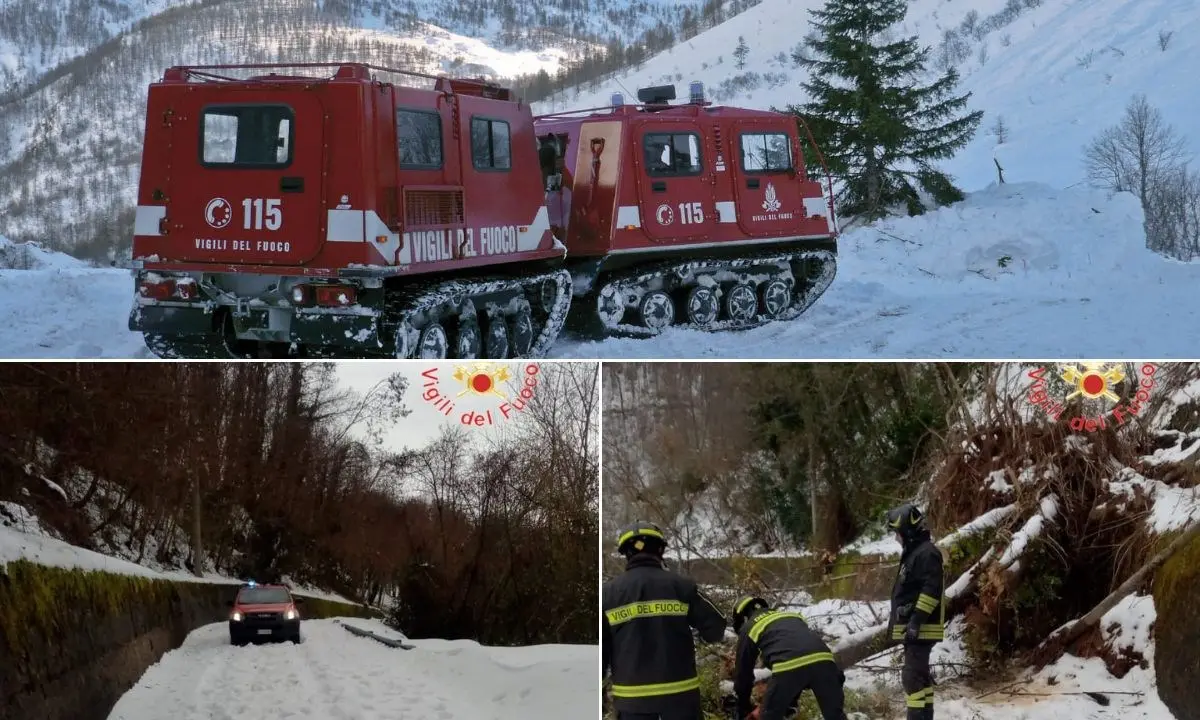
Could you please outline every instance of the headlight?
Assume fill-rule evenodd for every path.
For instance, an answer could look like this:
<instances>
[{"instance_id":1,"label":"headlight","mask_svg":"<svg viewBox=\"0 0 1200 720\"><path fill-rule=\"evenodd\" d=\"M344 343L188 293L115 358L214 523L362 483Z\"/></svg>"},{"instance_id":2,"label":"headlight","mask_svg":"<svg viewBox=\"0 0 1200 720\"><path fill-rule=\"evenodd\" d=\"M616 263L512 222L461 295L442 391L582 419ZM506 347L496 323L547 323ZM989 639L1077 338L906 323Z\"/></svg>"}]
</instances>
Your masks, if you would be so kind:
<instances>
[{"instance_id":1,"label":"headlight","mask_svg":"<svg viewBox=\"0 0 1200 720\"><path fill-rule=\"evenodd\" d=\"M242 621L242 614L239 612L233 612L230 619L234 622L238 622Z\"/></svg>"},{"instance_id":2,"label":"headlight","mask_svg":"<svg viewBox=\"0 0 1200 720\"><path fill-rule=\"evenodd\" d=\"M296 610L287 610L285 616L286 620L291 620L296 619L297 615Z\"/></svg>"}]
</instances>

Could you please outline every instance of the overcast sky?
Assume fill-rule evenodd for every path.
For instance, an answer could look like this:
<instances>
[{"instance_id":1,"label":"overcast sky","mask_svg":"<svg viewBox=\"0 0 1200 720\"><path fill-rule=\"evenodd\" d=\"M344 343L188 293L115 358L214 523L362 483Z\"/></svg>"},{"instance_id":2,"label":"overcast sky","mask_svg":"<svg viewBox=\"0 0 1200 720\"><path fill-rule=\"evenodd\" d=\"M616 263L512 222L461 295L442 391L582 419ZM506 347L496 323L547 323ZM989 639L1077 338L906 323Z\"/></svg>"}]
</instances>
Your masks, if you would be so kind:
<instances>
[{"instance_id":1,"label":"overcast sky","mask_svg":"<svg viewBox=\"0 0 1200 720\"><path fill-rule=\"evenodd\" d=\"M442 427L451 424L461 424L462 414L469 412L483 414L491 410L492 425L474 426L475 432L488 433L502 426L506 421L501 412L500 404L511 401L518 387L512 380L498 388L505 398L489 393L482 395L466 390L466 383L453 377L457 367L487 373L504 368L519 382L518 374L523 373L529 363L517 362L493 362L477 363L470 361L424 362L380 360L376 361L345 361L336 363L338 384L364 394L393 373L403 373L408 379L405 403L412 413L397 423L384 437L390 449L397 452L405 447L416 449L424 446L436 438ZM421 373L436 369L437 384L432 387L453 405L449 416L437 409L433 403L423 398L427 383L433 382Z\"/></svg>"}]
</instances>

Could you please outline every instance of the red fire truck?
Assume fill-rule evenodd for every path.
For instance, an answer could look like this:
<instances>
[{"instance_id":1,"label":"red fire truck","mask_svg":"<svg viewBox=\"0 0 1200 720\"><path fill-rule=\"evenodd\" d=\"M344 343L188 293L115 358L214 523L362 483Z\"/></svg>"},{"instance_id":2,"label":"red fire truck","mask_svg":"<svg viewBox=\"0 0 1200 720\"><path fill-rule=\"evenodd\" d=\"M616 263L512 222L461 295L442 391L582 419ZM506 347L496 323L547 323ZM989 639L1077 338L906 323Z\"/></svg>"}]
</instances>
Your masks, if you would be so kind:
<instances>
[{"instance_id":1,"label":"red fire truck","mask_svg":"<svg viewBox=\"0 0 1200 720\"><path fill-rule=\"evenodd\" d=\"M591 333L655 334L675 324L727 330L794 318L810 306L833 280L836 246L832 206L804 167L795 120L782 114L710 106L694 87L690 103L670 106L674 87L645 89L640 103L538 118L508 90L483 81L429 76L360 64L174 67L150 87L133 247L136 293L128 326L144 334L149 348L161 357L238 357L279 355L489 358L540 357L554 344L574 303L575 325ZM433 83L432 90L379 80L388 75ZM319 70L322 76L248 73L287 68Z\"/></svg>"}]
</instances>

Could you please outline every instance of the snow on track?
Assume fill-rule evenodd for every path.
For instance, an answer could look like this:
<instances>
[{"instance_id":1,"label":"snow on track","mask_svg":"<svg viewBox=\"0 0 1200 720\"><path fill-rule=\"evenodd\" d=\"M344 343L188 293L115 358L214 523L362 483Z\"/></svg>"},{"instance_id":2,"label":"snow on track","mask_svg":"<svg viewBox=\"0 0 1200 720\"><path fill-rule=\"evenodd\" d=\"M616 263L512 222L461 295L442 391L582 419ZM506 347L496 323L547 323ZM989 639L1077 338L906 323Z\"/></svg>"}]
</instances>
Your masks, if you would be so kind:
<instances>
[{"instance_id":1,"label":"snow on track","mask_svg":"<svg viewBox=\"0 0 1200 720\"><path fill-rule=\"evenodd\" d=\"M330 620L312 620L302 623L303 643L237 647L230 645L225 623L204 626L191 633L181 647L164 655L114 707L107 720L299 720L535 720L593 716L597 709L598 649L594 646L536 646L524 648L493 648L466 641L409 640L417 648L410 651L389 648L370 639L354 636ZM361 627L379 624L348 619Z\"/></svg>"}]
</instances>

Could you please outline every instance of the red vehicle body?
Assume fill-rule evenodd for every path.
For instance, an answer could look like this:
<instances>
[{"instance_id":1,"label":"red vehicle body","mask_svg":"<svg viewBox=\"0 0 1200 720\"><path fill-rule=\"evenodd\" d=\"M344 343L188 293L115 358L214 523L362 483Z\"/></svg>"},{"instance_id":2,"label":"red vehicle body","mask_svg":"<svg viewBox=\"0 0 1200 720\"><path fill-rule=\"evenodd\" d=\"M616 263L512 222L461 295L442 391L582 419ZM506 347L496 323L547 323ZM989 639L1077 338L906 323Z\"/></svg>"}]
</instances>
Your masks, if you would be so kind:
<instances>
[{"instance_id":1,"label":"red vehicle body","mask_svg":"<svg viewBox=\"0 0 1200 720\"><path fill-rule=\"evenodd\" d=\"M806 173L796 118L779 113L713 106L704 100L700 84L693 83L688 104L672 105L674 86L642 89L640 105L625 105L618 95L611 107L543 116L535 120L539 141L559 148L573 172L569 189L550 193L551 225L562 228L578 290L587 288L576 308L589 310L605 331L652 335L676 323L707 329L734 329L798 316L828 288L835 272L836 235L832 203L824 195L820 182Z\"/></svg>"},{"instance_id":2,"label":"red vehicle body","mask_svg":"<svg viewBox=\"0 0 1200 720\"><path fill-rule=\"evenodd\" d=\"M229 627L231 643L237 645L264 640L301 642L300 629L301 618L297 605L303 602L303 598L293 596L287 586L283 585L250 583L241 587L235 599L227 603L230 608Z\"/></svg>"},{"instance_id":3,"label":"red vehicle body","mask_svg":"<svg viewBox=\"0 0 1200 720\"><path fill-rule=\"evenodd\" d=\"M175 67L150 87L133 244L136 293L129 323L163 357L221 357L296 353L473 358L531 357L546 353L560 332L575 294L580 326L607 332L656 333L680 319L705 328L744 327L800 314L831 282L835 245L831 207L803 167L795 121L781 114L691 104L667 106L660 91L646 104L534 119L528 105L488 82L415 75L435 84L426 90L379 81L376 74L416 75L362 65ZM666 173L653 169L644 145L666 136L693 153ZM227 72L278 67L335 68L325 77L270 74L237 78ZM768 167L752 170L734 145L761 140Z\"/></svg>"}]
</instances>

